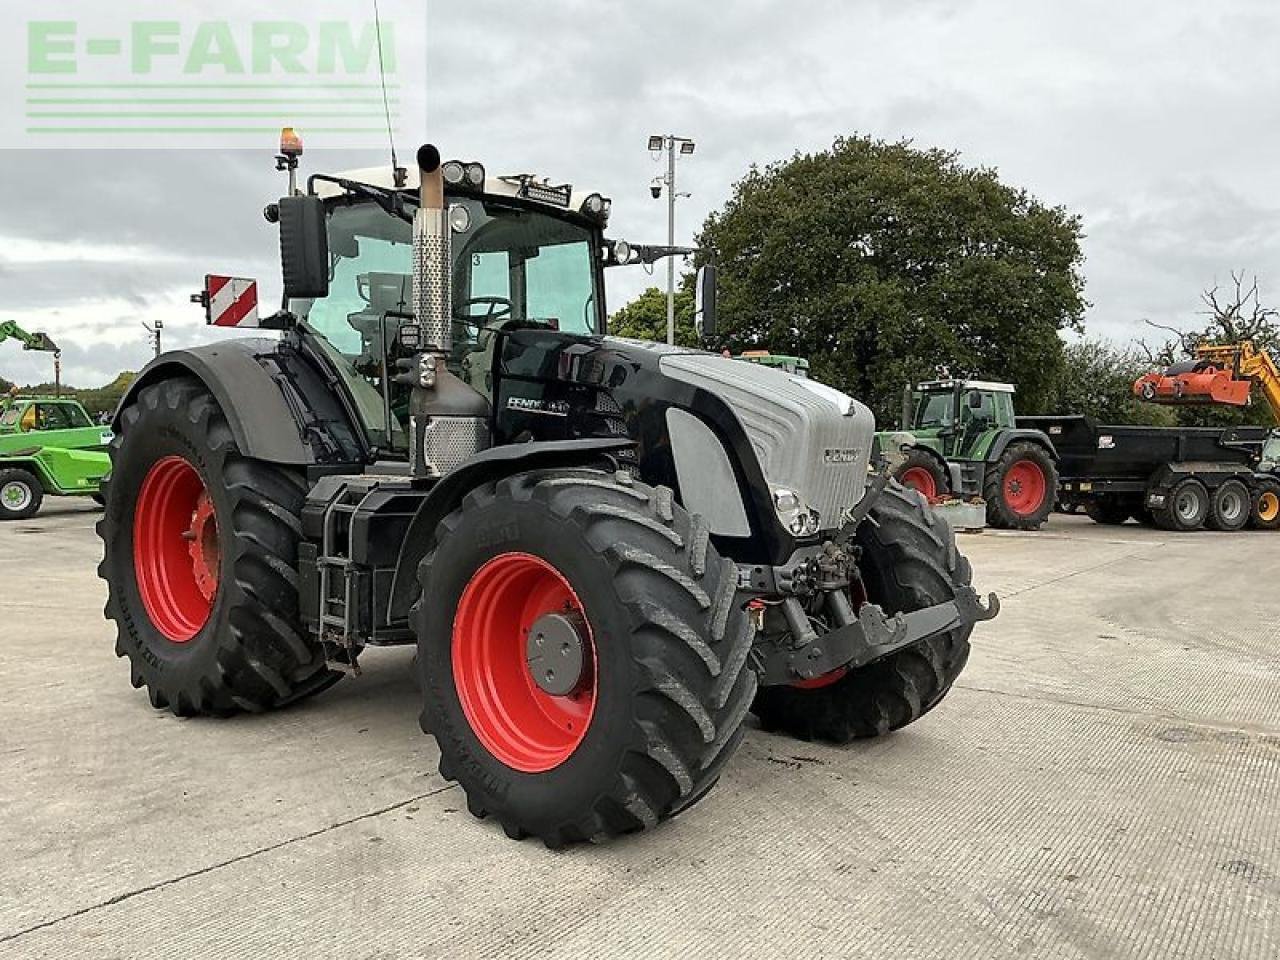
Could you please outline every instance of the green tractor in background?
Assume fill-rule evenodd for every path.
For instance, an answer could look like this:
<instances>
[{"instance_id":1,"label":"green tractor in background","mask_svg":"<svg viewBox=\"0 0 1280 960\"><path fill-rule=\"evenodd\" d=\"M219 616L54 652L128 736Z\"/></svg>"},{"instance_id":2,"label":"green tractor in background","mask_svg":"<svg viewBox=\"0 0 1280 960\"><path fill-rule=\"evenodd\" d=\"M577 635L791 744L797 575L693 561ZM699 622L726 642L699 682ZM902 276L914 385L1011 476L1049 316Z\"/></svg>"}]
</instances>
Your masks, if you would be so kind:
<instances>
[{"instance_id":1,"label":"green tractor in background","mask_svg":"<svg viewBox=\"0 0 1280 960\"><path fill-rule=\"evenodd\" d=\"M1054 508L1058 493L1057 454L1049 437L1039 430L1019 429L1015 417L1012 384L975 380L941 379L905 389L901 431L878 433L881 450L890 454L896 478L932 499L953 496L963 499L980 496L985 499L988 525L1001 529L1038 530Z\"/></svg>"},{"instance_id":2,"label":"green tractor in background","mask_svg":"<svg viewBox=\"0 0 1280 960\"><path fill-rule=\"evenodd\" d=\"M12 396L0 399L0 521L26 519L38 511L45 496L88 496L100 502L100 483L110 469L110 458L106 451L113 435L109 427L94 424L78 400L66 398Z\"/></svg>"}]
</instances>

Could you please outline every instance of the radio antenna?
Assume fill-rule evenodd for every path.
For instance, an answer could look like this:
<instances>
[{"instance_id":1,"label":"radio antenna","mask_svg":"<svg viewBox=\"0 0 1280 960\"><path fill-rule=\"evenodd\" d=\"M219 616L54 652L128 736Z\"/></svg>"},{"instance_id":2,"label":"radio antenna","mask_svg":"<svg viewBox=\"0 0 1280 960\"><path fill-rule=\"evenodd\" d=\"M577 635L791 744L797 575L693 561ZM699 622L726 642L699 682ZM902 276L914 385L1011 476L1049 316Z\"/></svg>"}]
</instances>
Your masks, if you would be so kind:
<instances>
[{"instance_id":1,"label":"radio antenna","mask_svg":"<svg viewBox=\"0 0 1280 960\"><path fill-rule=\"evenodd\" d=\"M384 111L386 121L394 183L397 188L403 187L406 182L407 171L399 166L396 154L386 81L382 34L380 16L377 0L373 0L376 38L378 53L378 62Z\"/></svg>"}]
</instances>

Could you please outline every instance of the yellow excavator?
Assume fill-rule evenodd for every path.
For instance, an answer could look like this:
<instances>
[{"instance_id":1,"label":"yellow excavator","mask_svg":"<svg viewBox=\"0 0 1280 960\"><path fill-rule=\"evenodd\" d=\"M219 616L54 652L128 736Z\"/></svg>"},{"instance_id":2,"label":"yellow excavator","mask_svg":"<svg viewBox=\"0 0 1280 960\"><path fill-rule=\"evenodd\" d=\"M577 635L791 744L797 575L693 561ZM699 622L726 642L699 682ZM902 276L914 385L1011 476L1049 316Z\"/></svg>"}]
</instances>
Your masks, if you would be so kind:
<instances>
[{"instance_id":1,"label":"yellow excavator","mask_svg":"<svg viewBox=\"0 0 1280 960\"><path fill-rule=\"evenodd\" d=\"M1242 406L1249 404L1253 385L1258 386L1276 424L1280 425L1280 369L1267 350L1258 348L1249 340L1237 344L1215 345L1201 345L1195 350L1194 359L1175 364L1162 371L1146 374L1133 384L1133 393L1147 402L1162 404L1220 404Z\"/></svg>"}]
</instances>

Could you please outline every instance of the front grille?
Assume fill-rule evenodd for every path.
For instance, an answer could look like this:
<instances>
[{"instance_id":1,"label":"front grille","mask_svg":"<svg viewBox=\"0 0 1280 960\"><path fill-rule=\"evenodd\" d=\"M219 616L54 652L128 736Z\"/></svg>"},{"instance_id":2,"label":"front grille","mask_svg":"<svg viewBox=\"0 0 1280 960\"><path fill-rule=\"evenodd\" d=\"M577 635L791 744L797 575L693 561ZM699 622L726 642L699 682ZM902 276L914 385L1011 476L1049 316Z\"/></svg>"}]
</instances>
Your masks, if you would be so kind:
<instances>
[{"instance_id":1,"label":"front grille","mask_svg":"<svg viewBox=\"0 0 1280 960\"><path fill-rule=\"evenodd\" d=\"M842 512L856 503L865 490L875 419L867 407L824 385L760 365L706 354L672 354L661 358L661 369L666 375L700 387L721 397L733 410L747 433L769 486L793 489L820 515L823 528L838 526Z\"/></svg>"}]
</instances>

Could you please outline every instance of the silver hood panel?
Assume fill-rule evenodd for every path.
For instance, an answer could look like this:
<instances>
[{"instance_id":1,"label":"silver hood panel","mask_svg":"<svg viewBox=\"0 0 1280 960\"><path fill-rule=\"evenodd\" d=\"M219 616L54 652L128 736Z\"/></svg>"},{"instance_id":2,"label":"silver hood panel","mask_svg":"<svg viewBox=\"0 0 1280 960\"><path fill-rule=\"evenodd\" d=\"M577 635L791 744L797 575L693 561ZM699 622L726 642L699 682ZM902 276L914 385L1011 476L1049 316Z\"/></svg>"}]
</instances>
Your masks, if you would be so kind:
<instances>
[{"instance_id":1,"label":"silver hood panel","mask_svg":"<svg viewBox=\"0 0 1280 960\"><path fill-rule=\"evenodd\" d=\"M824 530L838 525L842 511L854 505L865 490L872 442L875 429L873 414L865 405L826 385L757 364L708 354L674 353L661 356L660 367L663 374L714 393L726 402L736 414L752 444L765 477L772 487L785 487L798 493L820 516Z\"/></svg>"}]
</instances>

